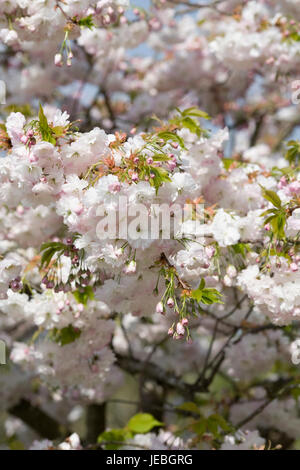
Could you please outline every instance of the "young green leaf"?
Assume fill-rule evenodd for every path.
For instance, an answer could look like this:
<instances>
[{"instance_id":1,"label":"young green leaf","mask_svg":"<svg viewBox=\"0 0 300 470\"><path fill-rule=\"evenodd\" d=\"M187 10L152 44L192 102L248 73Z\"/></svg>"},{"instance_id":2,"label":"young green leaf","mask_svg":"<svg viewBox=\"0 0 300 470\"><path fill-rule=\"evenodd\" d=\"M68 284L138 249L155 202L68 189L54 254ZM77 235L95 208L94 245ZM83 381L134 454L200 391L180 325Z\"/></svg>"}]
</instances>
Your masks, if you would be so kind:
<instances>
[{"instance_id":1,"label":"young green leaf","mask_svg":"<svg viewBox=\"0 0 300 470\"><path fill-rule=\"evenodd\" d=\"M91 15L86 16L88 17L84 17L79 20L78 20L77 24L83 28L93 29L91 28L95 27L95 25L93 21L93 16Z\"/></svg>"},{"instance_id":2,"label":"young green leaf","mask_svg":"<svg viewBox=\"0 0 300 470\"><path fill-rule=\"evenodd\" d=\"M80 329L76 329L71 325L60 330L56 328L52 329L49 335L50 339L55 342L59 344L60 346L64 346L73 342L78 338L80 337L81 333Z\"/></svg>"},{"instance_id":3,"label":"young green leaf","mask_svg":"<svg viewBox=\"0 0 300 470\"><path fill-rule=\"evenodd\" d=\"M93 300L94 298L94 294L93 290L91 286L86 286L85 288L80 291L78 290L74 291L73 294L77 302L82 304L86 306L89 300Z\"/></svg>"},{"instance_id":4,"label":"young green leaf","mask_svg":"<svg viewBox=\"0 0 300 470\"><path fill-rule=\"evenodd\" d=\"M268 190L261 186L262 190L263 197L270 202L276 207L278 208L278 209L282 207L282 203L280 198L274 191Z\"/></svg>"},{"instance_id":5,"label":"young green leaf","mask_svg":"<svg viewBox=\"0 0 300 470\"><path fill-rule=\"evenodd\" d=\"M132 417L129 421L127 425L128 429L133 432L141 434L146 433L150 431L155 427L159 426L163 426L163 423L155 419L151 414L145 413L139 413Z\"/></svg>"},{"instance_id":6,"label":"young green leaf","mask_svg":"<svg viewBox=\"0 0 300 470\"><path fill-rule=\"evenodd\" d=\"M112 429L108 431L104 431L104 432L100 434L97 440L98 443L104 443L106 451L107 450L117 450L121 448L122 448L122 442L124 442L124 444L127 439L129 439L133 437L132 433L128 432L129 431L124 428L120 428L122 429Z\"/></svg>"},{"instance_id":7,"label":"young green leaf","mask_svg":"<svg viewBox=\"0 0 300 470\"><path fill-rule=\"evenodd\" d=\"M54 145L56 145L56 140L53 136L53 132L49 125L41 104L40 103L39 110L39 116L38 114L39 120L39 128L43 140L50 143Z\"/></svg>"}]
</instances>

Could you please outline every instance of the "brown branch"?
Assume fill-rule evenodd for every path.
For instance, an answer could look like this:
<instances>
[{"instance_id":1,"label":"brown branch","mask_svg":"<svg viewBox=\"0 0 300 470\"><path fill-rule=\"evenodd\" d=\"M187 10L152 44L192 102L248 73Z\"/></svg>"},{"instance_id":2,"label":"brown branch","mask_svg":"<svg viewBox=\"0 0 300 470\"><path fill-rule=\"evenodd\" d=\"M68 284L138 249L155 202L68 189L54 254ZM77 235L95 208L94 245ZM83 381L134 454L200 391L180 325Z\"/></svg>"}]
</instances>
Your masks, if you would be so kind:
<instances>
[{"instance_id":1,"label":"brown branch","mask_svg":"<svg viewBox=\"0 0 300 470\"><path fill-rule=\"evenodd\" d=\"M118 364L122 369L127 371L133 374L143 374L149 378L154 380L158 383L168 388L171 388L176 390L186 397L191 399L192 395L191 387L178 379L178 377L167 374L165 370L161 369L153 363L148 363L140 362L136 359L134 360L128 357L124 357L117 355Z\"/></svg>"},{"instance_id":2,"label":"brown branch","mask_svg":"<svg viewBox=\"0 0 300 470\"><path fill-rule=\"evenodd\" d=\"M63 438L69 435L70 431L68 430L58 422L51 417L38 407L32 405L28 400L22 399L19 403L8 410L9 414L10 414L20 419L27 425L37 432L41 437L46 438L51 440L59 438Z\"/></svg>"}]
</instances>

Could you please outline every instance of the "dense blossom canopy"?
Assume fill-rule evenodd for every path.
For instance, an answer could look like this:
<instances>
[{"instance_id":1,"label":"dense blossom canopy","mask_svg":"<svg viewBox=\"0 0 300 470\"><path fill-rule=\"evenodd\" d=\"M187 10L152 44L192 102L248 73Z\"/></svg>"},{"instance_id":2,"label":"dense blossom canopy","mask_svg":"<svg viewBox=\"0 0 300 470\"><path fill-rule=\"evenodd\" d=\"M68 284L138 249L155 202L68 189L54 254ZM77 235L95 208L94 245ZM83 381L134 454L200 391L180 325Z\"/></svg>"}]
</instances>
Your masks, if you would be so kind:
<instances>
[{"instance_id":1,"label":"dense blossom canopy","mask_svg":"<svg viewBox=\"0 0 300 470\"><path fill-rule=\"evenodd\" d=\"M0 78L6 86L6 103L0 106L0 337L7 345L7 365L0 367L0 435L3 448L58 449L106 448L139 449L235 449L298 448L300 435L299 391L300 335L300 175L299 171L300 79L300 13L298 0L213 0L209 2L170 0L140 1L134 9L127 0L7 0L0 3ZM170 236L153 236L152 226L161 222L159 209L169 209ZM105 232L110 222L129 230ZM180 209L185 215L176 226L172 223ZM85 420L87 432L81 430Z\"/></svg>"}]
</instances>

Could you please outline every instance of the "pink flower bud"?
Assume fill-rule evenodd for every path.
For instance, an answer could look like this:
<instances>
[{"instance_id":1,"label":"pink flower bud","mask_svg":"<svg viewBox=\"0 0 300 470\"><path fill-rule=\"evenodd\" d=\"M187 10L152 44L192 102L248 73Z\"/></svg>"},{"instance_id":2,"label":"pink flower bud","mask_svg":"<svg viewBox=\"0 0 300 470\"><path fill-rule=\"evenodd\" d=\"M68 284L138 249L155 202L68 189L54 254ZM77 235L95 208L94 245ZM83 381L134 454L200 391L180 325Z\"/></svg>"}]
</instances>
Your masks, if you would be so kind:
<instances>
[{"instance_id":1,"label":"pink flower bud","mask_svg":"<svg viewBox=\"0 0 300 470\"><path fill-rule=\"evenodd\" d=\"M152 157L148 157L147 160L147 164L150 165L153 163L153 158Z\"/></svg>"},{"instance_id":2,"label":"pink flower bud","mask_svg":"<svg viewBox=\"0 0 300 470\"><path fill-rule=\"evenodd\" d=\"M187 326L188 324L188 319L187 318L183 318L181 321L182 326Z\"/></svg>"},{"instance_id":3,"label":"pink flower bud","mask_svg":"<svg viewBox=\"0 0 300 470\"><path fill-rule=\"evenodd\" d=\"M54 59L54 63L57 67L61 67L63 65L62 54L58 53L59 54L56 54Z\"/></svg>"},{"instance_id":4,"label":"pink flower bud","mask_svg":"<svg viewBox=\"0 0 300 470\"><path fill-rule=\"evenodd\" d=\"M233 278L237 276L237 271L234 265L229 265L226 270L227 275L231 278Z\"/></svg>"},{"instance_id":5,"label":"pink flower bud","mask_svg":"<svg viewBox=\"0 0 300 470\"><path fill-rule=\"evenodd\" d=\"M178 322L176 326L176 330L177 334L181 337L184 336L185 332L185 329L183 325L181 324L183 323Z\"/></svg>"},{"instance_id":6,"label":"pink flower bud","mask_svg":"<svg viewBox=\"0 0 300 470\"><path fill-rule=\"evenodd\" d=\"M167 303L168 307L173 308L175 303L174 304L174 299L170 297L167 301Z\"/></svg>"},{"instance_id":7,"label":"pink flower bud","mask_svg":"<svg viewBox=\"0 0 300 470\"><path fill-rule=\"evenodd\" d=\"M172 171L176 168L177 164L177 163L173 161L169 161L168 163L168 167L170 170L171 171Z\"/></svg>"},{"instance_id":8,"label":"pink flower bud","mask_svg":"<svg viewBox=\"0 0 300 470\"><path fill-rule=\"evenodd\" d=\"M159 302L156 307L156 312L162 314L164 314L164 307L162 303L163 302Z\"/></svg>"},{"instance_id":9,"label":"pink flower bud","mask_svg":"<svg viewBox=\"0 0 300 470\"><path fill-rule=\"evenodd\" d=\"M131 176L132 181L134 181L134 182L139 180L139 177L137 173L135 171Z\"/></svg>"}]
</instances>

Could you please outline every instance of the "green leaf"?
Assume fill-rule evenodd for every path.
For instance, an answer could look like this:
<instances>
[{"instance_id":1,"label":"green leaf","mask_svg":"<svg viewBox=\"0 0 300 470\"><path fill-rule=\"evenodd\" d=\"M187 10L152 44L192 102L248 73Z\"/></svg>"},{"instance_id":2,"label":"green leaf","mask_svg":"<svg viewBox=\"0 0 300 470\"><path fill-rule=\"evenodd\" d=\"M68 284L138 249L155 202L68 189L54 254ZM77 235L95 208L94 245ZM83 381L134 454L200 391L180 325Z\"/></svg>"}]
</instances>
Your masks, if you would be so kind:
<instances>
[{"instance_id":1,"label":"green leaf","mask_svg":"<svg viewBox=\"0 0 300 470\"><path fill-rule=\"evenodd\" d=\"M56 126L52 128L52 131L56 138L58 138L64 135L65 131L65 128L62 126Z\"/></svg>"},{"instance_id":2,"label":"green leaf","mask_svg":"<svg viewBox=\"0 0 300 470\"><path fill-rule=\"evenodd\" d=\"M51 261L55 254L60 255L65 251L66 247L67 246L60 242L51 242L47 243L43 243L40 250L42 254L41 263L41 267L48 267Z\"/></svg>"},{"instance_id":3,"label":"green leaf","mask_svg":"<svg viewBox=\"0 0 300 470\"><path fill-rule=\"evenodd\" d=\"M130 431L141 434L146 433L150 431L155 427L159 426L163 426L163 423L162 423L154 418L151 414L145 413L139 413L132 417L129 421L127 426Z\"/></svg>"},{"instance_id":4,"label":"green leaf","mask_svg":"<svg viewBox=\"0 0 300 470\"><path fill-rule=\"evenodd\" d=\"M191 298L195 300L199 303L201 302L202 298L202 290L198 288L198 289L192 291Z\"/></svg>"},{"instance_id":5,"label":"green leaf","mask_svg":"<svg viewBox=\"0 0 300 470\"><path fill-rule=\"evenodd\" d=\"M233 426L228 423L227 422L224 418L224 417L218 414L214 414L209 417L210 420L214 420L221 428L223 430L227 432L231 432L234 430Z\"/></svg>"},{"instance_id":6,"label":"green leaf","mask_svg":"<svg viewBox=\"0 0 300 470\"><path fill-rule=\"evenodd\" d=\"M271 223L272 220L277 217L277 214L273 215L264 220L264 225L266 225L270 223Z\"/></svg>"},{"instance_id":7,"label":"green leaf","mask_svg":"<svg viewBox=\"0 0 300 470\"><path fill-rule=\"evenodd\" d=\"M218 303L223 304L223 301L221 301L222 295L220 292L215 289L211 288L206 288L202 290L202 297L201 302L208 305L215 303Z\"/></svg>"},{"instance_id":8,"label":"green leaf","mask_svg":"<svg viewBox=\"0 0 300 470\"><path fill-rule=\"evenodd\" d=\"M216 438L218 438L219 437L218 424L214 419L208 418L207 423L207 428L210 433Z\"/></svg>"},{"instance_id":9,"label":"green leaf","mask_svg":"<svg viewBox=\"0 0 300 470\"><path fill-rule=\"evenodd\" d=\"M291 392L292 395L295 400L297 401L300 396L300 389L298 386L297 388L293 388Z\"/></svg>"},{"instance_id":10,"label":"green leaf","mask_svg":"<svg viewBox=\"0 0 300 470\"><path fill-rule=\"evenodd\" d=\"M193 402L186 402L177 407L180 410L190 412L196 414L201 415L201 413L197 405Z\"/></svg>"},{"instance_id":11,"label":"green leaf","mask_svg":"<svg viewBox=\"0 0 300 470\"><path fill-rule=\"evenodd\" d=\"M235 254L241 254L244 259L247 253L247 252L251 252L251 248L250 248L249 244L243 243L238 243L234 245L232 245L232 248Z\"/></svg>"},{"instance_id":12,"label":"green leaf","mask_svg":"<svg viewBox=\"0 0 300 470\"><path fill-rule=\"evenodd\" d=\"M195 300L199 303L207 304L209 305L215 303L224 303L221 301L222 295L220 292L213 288L205 288L205 282L202 278L198 288L192 291L191 296L191 298Z\"/></svg>"},{"instance_id":13,"label":"green leaf","mask_svg":"<svg viewBox=\"0 0 300 470\"><path fill-rule=\"evenodd\" d=\"M156 191L157 192L161 185L165 182L171 181L171 178L170 178L167 170L161 167L151 167L153 166L149 167L149 176L151 172L154 176L154 178L149 177L149 181L151 185L155 187Z\"/></svg>"},{"instance_id":14,"label":"green leaf","mask_svg":"<svg viewBox=\"0 0 300 470\"><path fill-rule=\"evenodd\" d=\"M197 119L193 119L193 117L208 119L210 118L207 113L204 112L195 107L194 107L181 111L178 107L176 109L179 115L170 120L170 124L174 124L176 127L189 129L190 131L198 136L205 135L208 133L205 129L202 129Z\"/></svg>"},{"instance_id":15,"label":"green leaf","mask_svg":"<svg viewBox=\"0 0 300 470\"><path fill-rule=\"evenodd\" d=\"M191 132L199 136L201 135L201 128L198 122L191 118L192 117L187 116L182 119L181 122L182 127L189 129Z\"/></svg>"},{"instance_id":16,"label":"green leaf","mask_svg":"<svg viewBox=\"0 0 300 470\"><path fill-rule=\"evenodd\" d=\"M158 137L166 142L171 141L176 142L183 148L185 148L184 142L182 138L175 133L167 131L163 131L158 133Z\"/></svg>"},{"instance_id":17,"label":"green leaf","mask_svg":"<svg viewBox=\"0 0 300 470\"><path fill-rule=\"evenodd\" d=\"M53 132L49 125L41 104L39 106L39 116L38 114L39 120L39 129L41 133L42 137L43 140L50 143L54 145L56 145L56 140L53 136Z\"/></svg>"},{"instance_id":18,"label":"green leaf","mask_svg":"<svg viewBox=\"0 0 300 470\"><path fill-rule=\"evenodd\" d=\"M245 163L238 160L237 160L230 158L223 158L222 161L224 167L227 172L230 168L232 164L236 164L235 165L237 168L243 166L245 166Z\"/></svg>"},{"instance_id":19,"label":"green leaf","mask_svg":"<svg viewBox=\"0 0 300 470\"><path fill-rule=\"evenodd\" d=\"M260 216L263 217L269 214L275 214L275 216L278 212L278 210L274 208L270 208L272 209L269 209L263 212Z\"/></svg>"},{"instance_id":20,"label":"green leaf","mask_svg":"<svg viewBox=\"0 0 300 470\"><path fill-rule=\"evenodd\" d=\"M291 165L297 162L300 158L300 142L298 141L292 140L287 143L287 145L288 149L285 155L285 157L288 161L290 165Z\"/></svg>"},{"instance_id":21,"label":"green leaf","mask_svg":"<svg viewBox=\"0 0 300 470\"><path fill-rule=\"evenodd\" d=\"M261 186L262 190L263 197L274 205L275 207L280 208L282 207L282 203L280 198L279 197L274 191L268 190Z\"/></svg>"},{"instance_id":22,"label":"green leaf","mask_svg":"<svg viewBox=\"0 0 300 470\"><path fill-rule=\"evenodd\" d=\"M122 429L112 429L108 431L105 431L98 436L97 442L101 444L103 442L107 442L107 444L105 444L105 449L108 450L116 450L120 448L122 448L122 444L119 444L133 437L132 433L128 432L129 431L124 428Z\"/></svg>"},{"instance_id":23,"label":"green leaf","mask_svg":"<svg viewBox=\"0 0 300 470\"><path fill-rule=\"evenodd\" d=\"M59 329L55 328L51 330L49 334L49 338L53 341L57 343L61 346L64 346L73 342L80 337L81 333L80 329L76 329L71 325L69 325L69 326L59 330Z\"/></svg>"},{"instance_id":24,"label":"green leaf","mask_svg":"<svg viewBox=\"0 0 300 470\"><path fill-rule=\"evenodd\" d=\"M84 288L80 288L83 290L77 290L73 292L73 294L77 302L86 306L89 300L93 300L94 298L94 294L93 289L91 286L87 286Z\"/></svg>"},{"instance_id":25,"label":"green leaf","mask_svg":"<svg viewBox=\"0 0 300 470\"><path fill-rule=\"evenodd\" d=\"M84 28L88 28L91 29L96 26L95 25L93 21L93 17L92 14L82 18L77 22L78 25Z\"/></svg>"},{"instance_id":26,"label":"green leaf","mask_svg":"<svg viewBox=\"0 0 300 470\"><path fill-rule=\"evenodd\" d=\"M164 154L156 154L153 156L153 160L156 161L169 161L170 159L170 157L168 155Z\"/></svg>"},{"instance_id":27,"label":"green leaf","mask_svg":"<svg viewBox=\"0 0 300 470\"><path fill-rule=\"evenodd\" d=\"M290 34L287 38L288 39L290 39L296 42L300 42L300 34L298 32L294 32Z\"/></svg>"},{"instance_id":28,"label":"green leaf","mask_svg":"<svg viewBox=\"0 0 300 470\"><path fill-rule=\"evenodd\" d=\"M209 115L205 112L201 110L196 107L190 107L181 112L183 116L193 116L206 119L211 119Z\"/></svg>"},{"instance_id":29,"label":"green leaf","mask_svg":"<svg viewBox=\"0 0 300 470\"><path fill-rule=\"evenodd\" d=\"M15 451L20 450L25 450L25 447L23 443L19 440L13 436L8 441L8 445L10 449L11 450Z\"/></svg>"},{"instance_id":30,"label":"green leaf","mask_svg":"<svg viewBox=\"0 0 300 470\"><path fill-rule=\"evenodd\" d=\"M284 228L286 223L286 219L284 214L280 214L272 220L271 223L273 231L277 239L285 239L285 233Z\"/></svg>"},{"instance_id":31,"label":"green leaf","mask_svg":"<svg viewBox=\"0 0 300 470\"><path fill-rule=\"evenodd\" d=\"M193 431L200 437L202 437L205 432L206 432L207 428L207 420L204 418L200 420L193 423L192 428Z\"/></svg>"}]
</instances>

